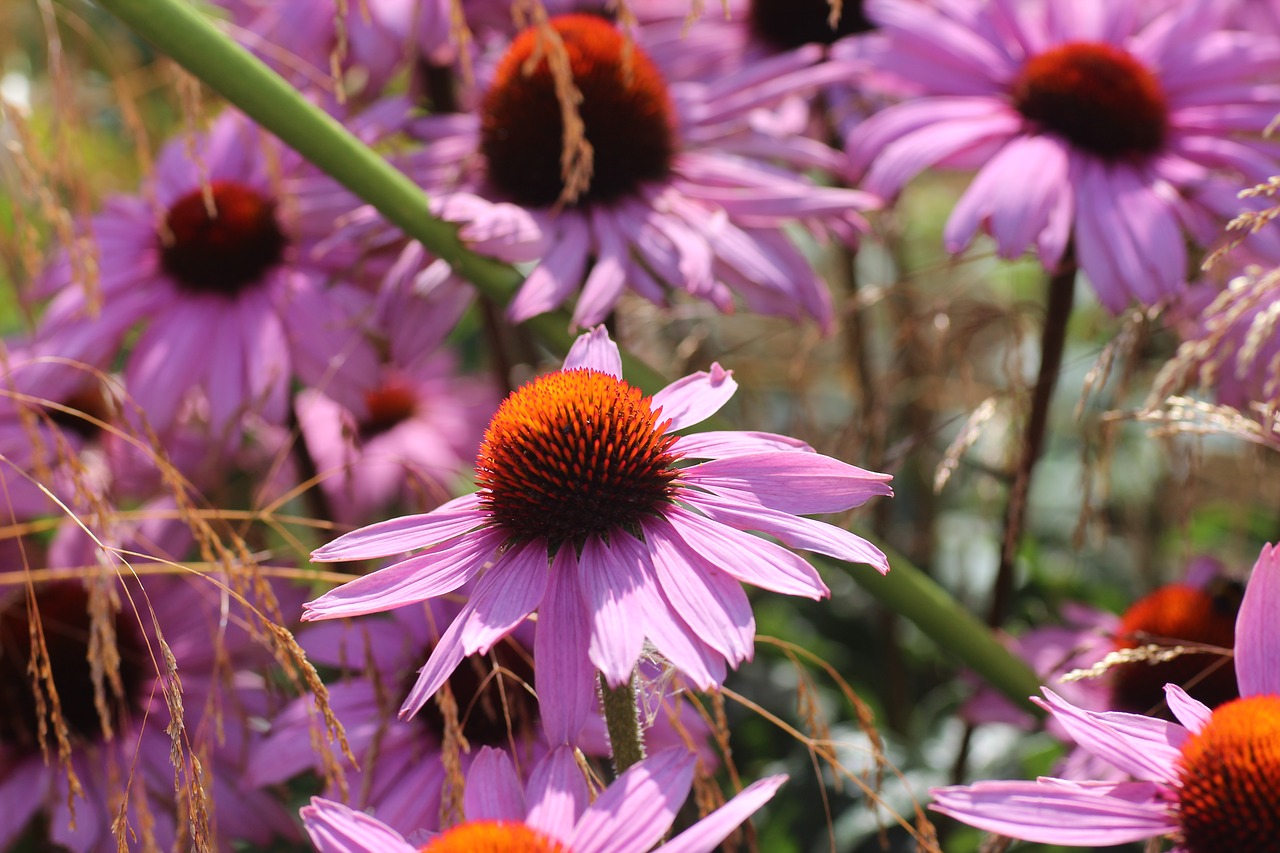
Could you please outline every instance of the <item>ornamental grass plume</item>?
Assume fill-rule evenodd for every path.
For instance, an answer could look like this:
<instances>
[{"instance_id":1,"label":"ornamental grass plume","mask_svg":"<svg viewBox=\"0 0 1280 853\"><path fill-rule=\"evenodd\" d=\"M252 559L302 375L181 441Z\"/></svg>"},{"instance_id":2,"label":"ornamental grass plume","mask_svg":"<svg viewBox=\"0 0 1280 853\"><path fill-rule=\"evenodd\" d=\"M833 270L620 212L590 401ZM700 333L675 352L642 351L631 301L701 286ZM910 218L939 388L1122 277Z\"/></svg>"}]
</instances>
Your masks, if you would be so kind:
<instances>
[{"instance_id":1,"label":"ornamental grass plume","mask_svg":"<svg viewBox=\"0 0 1280 853\"><path fill-rule=\"evenodd\" d=\"M662 751L630 768L592 800L571 748L562 745L534 768L527 790L522 785L508 756L488 747L480 751L468 775L465 800L466 821L440 833L417 833L413 844L375 818L334 802L317 798L301 811L305 826L319 853L484 853L506 851L529 853L644 853L657 845L673 822L690 789L695 769L695 756L679 748ZM729 833L767 801L787 778L780 775L760 780L659 848L667 853L711 853Z\"/></svg>"},{"instance_id":2,"label":"ornamental grass plume","mask_svg":"<svg viewBox=\"0 0 1280 853\"><path fill-rule=\"evenodd\" d=\"M1223 17L1230 10L1216 0L1191 0L1169 5L1157 15L1142 14L1136 0L1091 0L929 4L912 0L866 0L866 13L889 41L885 71L921 86L921 95L879 113L854 129L847 139L853 172L864 176L863 188L886 197L895 196L912 177L930 166L978 170L950 216L943 235L948 252L961 252L981 229L991 234L1001 257L1016 258L1032 247L1047 270L1070 269L1074 260L1088 277L1100 301L1115 314L1134 301L1148 307L1179 291L1189 275L1185 231L1203 246L1212 241L1222 221L1206 214L1196 196L1258 183L1278 171L1275 145L1261 136L1280 108L1280 45L1272 34L1228 29Z\"/></svg>"},{"instance_id":3,"label":"ornamental grass plume","mask_svg":"<svg viewBox=\"0 0 1280 853\"><path fill-rule=\"evenodd\" d=\"M741 583L818 600L830 592L810 564L784 547L743 531L760 531L787 545L889 570L885 555L858 535L801 514L839 512L891 491L886 474L870 472L822 455L795 439L768 433L714 431L682 436L676 432L709 418L731 398L737 383L718 364L677 381L648 399L622 379L620 351L602 327L578 337L560 370L531 381L508 397L491 420L475 469L480 491L451 501L430 513L384 521L342 536L312 553L313 561L365 560L427 549L331 591L304 606L304 620L328 619L387 610L450 593L477 578L470 600L444 632L400 710L405 717L419 711L466 656L485 652L537 612L534 652L543 724L552 743L572 742L595 703L595 669L614 688L630 684L635 666L647 649L656 650L694 685L707 690L723 682L726 664L734 667L754 654L754 617Z\"/></svg>"},{"instance_id":4,"label":"ornamental grass plume","mask_svg":"<svg viewBox=\"0 0 1280 853\"><path fill-rule=\"evenodd\" d=\"M1275 614L1280 611L1280 551L1268 544L1262 551L1246 587L1235 629L1235 668L1241 697L1212 710L1175 685L1166 685L1167 702L1178 723L1122 712L1098 713L1078 708L1046 688L1040 703L1080 746L1131 778L1120 782L1085 782L1045 777L1035 781L992 781L933 790L933 809L985 830L1028 841L1075 846L1112 845L1158 837L1172 837L1177 853L1216 853L1247 850L1262 853L1280 852L1280 634L1275 629Z\"/></svg>"}]
</instances>

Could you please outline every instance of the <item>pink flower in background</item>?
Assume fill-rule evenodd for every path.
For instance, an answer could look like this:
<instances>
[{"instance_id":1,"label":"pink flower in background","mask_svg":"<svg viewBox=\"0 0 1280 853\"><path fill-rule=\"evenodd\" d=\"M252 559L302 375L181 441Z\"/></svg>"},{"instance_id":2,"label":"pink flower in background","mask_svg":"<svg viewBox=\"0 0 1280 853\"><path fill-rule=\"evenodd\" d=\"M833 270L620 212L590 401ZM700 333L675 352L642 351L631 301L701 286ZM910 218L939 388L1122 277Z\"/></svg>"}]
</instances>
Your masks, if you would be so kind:
<instances>
[{"instance_id":1,"label":"pink flower in background","mask_svg":"<svg viewBox=\"0 0 1280 853\"><path fill-rule=\"evenodd\" d=\"M431 513L382 522L340 537L312 554L314 561L365 560L425 547L424 552L350 582L307 604L303 619L329 619L392 609L451 592L476 577L478 582L464 609L448 626L401 709L406 716L420 709L468 654L485 653L536 610L538 617L534 649L543 724L552 743L573 741L595 703L596 668L615 686L628 682L647 645L655 648L695 686L706 689L723 682L726 663L735 666L753 655L754 617L740 582L791 595L821 598L830 592L809 563L781 546L741 531L761 531L788 545L888 570L883 553L852 533L801 514L839 512L891 491L888 477L821 455L795 439L764 433L716 431L684 436L675 433L711 417L732 395L737 385L722 367L684 377L648 399L621 378L621 355L602 327L577 339L561 370L532 381L508 397L491 422L476 466L480 491L451 501Z\"/></svg>"},{"instance_id":2,"label":"pink flower in background","mask_svg":"<svg viewBox=\"0 0 1280 853\"><path fill-rule=\"evenodd\" d=\"M124 378L129 398L145 411L150 426L162 433L177 421L194 419L206 424L216 441L238 436L238 417L250 408L269 422L281 423L287 413L289 382L295 375L314 383L348 370L357 375L372 370L373 352L357 334L340 298L343 287L325 284L330 274L310 253L325 225L301 198L288 195L276 170L305 172L297 158L237 113L227 111L197 140L175 139L162 150L151 182L142 196L112 198L87 227L102 257L100 280L92 288L65 255L54 262L41 283L42 294L51 297L32 348L94 365L109 364L131 331L144 326L125 359Z\"/></svg>"},{"instance_id":3,"label":"pink flower in background","mask_svg":"<svg viewBox=\"0 0 1280 853\"><path fill-rule=\"evenodd\" d=\"M344 671L343 677L329 685L329 705L341 721L359 769L343 764L350 805L365 809L401 834L439 827L442 793L449 773L445 755L445 719L433 701L411 720L397 720L395 713L423 661L438 642L439 629L458 615L461 604L439 599L390 612L389 618L369 617L310 626L297 637L312 662ZM522 779L548 751L534 692L538 678L532 664L533 623L526 623L490 650L488 658L466 659L448 680L465 746L456 759L464 776L478 750L491 746L512 756ZM283 782L307 770L326 772L313 740L324 735L324 724L309 696L292 702L272 723L270 735L254 752L247 776L254 786ZM677 697L642 696L640 701L655 714L643 737L650 752L695 743L705 769L717 766L716 756L707 746L709 729L692 704ZM602 718L590 717L577 745L587 756L608 757L609 749ZM328 785L325 796L342 797L337 784Z\"/></svg>"},{"instance_id":4,"label":"pink flower in background","mask_svg":"<svg viewBox=\"0 0 1280 853\"><path fill-rule=\"evenodd\" d=\"M627 288L658 304L666 304L669 291L684 291L729 311L736 293L752 310L788 317L813 317L826 329L834 322L829 292L782 228L794 223L850 241L866 226L859 213L878 204L868 193L816 186L795 169L838 166L834 151L811 140L755 131L751 122L792 94L810 91L846 73L821 62L821 50L815 46L764 61L711 82L678 79L648 56L645 29L637 27L633 44L603 17L572 15L552 19L581 93L582 133L591 146L589 182L580 167L567 191L562 115L554 80L545 60L531 76L522 71L543 37L535 27L518 36L497 66L476 114L429 116L408 122L407 131L426 145L404 165L436 199L436 214L463 224L461 236L478 251L509 261L540 260L510 305L510 317L519 321L558 307L580 291L573 322L586 326L604 320Z\"/></svg>"},{"instance_id":5,"label":"pink flower in background","mask_svg":"<svg viewBox=\"0 0 1280 853\"><path fill-rule=\"evenodd\" d=\"M1260 136L1280 108L1280 43L1271 35L1225 30L1222 4L1209 0L1190 0L1154 17L1140 15L1133 0L994 2L983 5L933 5L913 0L867 0L866 12L890 41L885 70L921 85L923 96L883 111L857 127L847 140L853 170L865 174L864 188L884 196L896 195L912 177L931 166L979 170L949 218L944 236L948 251L961 252L980 229L991 233L1001 257L1015 258L1033 247L1046 268L1057 269L1070 248L1104 306L1117 313L1133 301L1150 306L1179 291L1189 274L1184 229L1199 217L1197 194L1258 183L1277 171L1276 146ZM1192 233L1204 242L1213 234Z\"/></svg>"},{"instance_id":6,"label":"pink flower in background","mask_svg":"<svg viewBox=\"0 0 1280 853\"><path fill-rule=\"evenodd\" d=\"M412 843L378 820L341 804L317 798L301 811L304 823L319 853L429 853L435 851L523 850L550 853L645 853L661 841L691 789L695 761L693 755L677 748L658 753L634 765L592 801L585 781L569 747L559 747L535 768L526 791L506 754L487 748L477 756L466 783L465 821L443 833L420 833L427 843ZM724 805L660 847L666 853L710 853L740 824L772 797L786 777L772 776L754 783Z\"/></svg>"},{"instance_id":7,"label":"pink flower in background","mask_svg":"<svg viewBox=\"0 0 1280 853\"><path fill-rule=\"evenodd\" d=\"M0 848L8 850L19 836L34 840L37 850L52 845L80 853L115 849L121 841L112 826L123 814L131 849L174 849L177 839L197 832L216 849L230 851L236 839L267 845L275 836L296 837L296 828L273 793L240 784L244 761L253 748L248 719L269 711L263 677L256 673L272 659L253 636L246 610L226 605L222 592L209 579L116 577L119 560L112 560L99 577L80 578L102 556L78 527L67 527L52 543L48 565L57 573L66 571L66 579L0 586L0 747ZM166 729L172 719L163 691L177 686L163 670L170 651L181 679L183 718L171 724L184 734L174 768L175 745ZM125 546L178 560L182 555L159 544L176 538L163 533L175 525L146 523ZM31 613L34 608L54 690L43 681L38 693L27 668L32 656ZM175 783L212 801L214 824L199 831L192 811L175 801ZM4 540L6 567L44 569L30 543L19 553L16 538ZM51 720L55 700L64 724L65 742ZM111 667L109 649L118 652L118 666ZM199 771L190 753L199 749Z\"/></svg>"},{"instance_id":8,"label":"pink flower in background","mask_svg":"<svg viewBox=\"0 0 1280 853\"><path fill-rule=\"evenodd\" d=\"M1236 626L1235 663L1241 698L1211 710L1175 685L1166 686L1168 702L1178 723L1120 712L1098 713L1077 708L1047 689L1041 703L1081 746L1133 779L1121 782L1079 782L1048 778L1032 782L980 782L974 785L934 789L932 809L983 829L1023 840L1074 846L1104 846L1172 835L1181 853L1217 853L1229 850L1272 851L1280 838L1280 811L1276 800L1280 784L1280 634L1275 629L1275 614L1280 611L1280 553L1270 545L1263 548L1248 584Z\"/></svg>"}]
</instances>

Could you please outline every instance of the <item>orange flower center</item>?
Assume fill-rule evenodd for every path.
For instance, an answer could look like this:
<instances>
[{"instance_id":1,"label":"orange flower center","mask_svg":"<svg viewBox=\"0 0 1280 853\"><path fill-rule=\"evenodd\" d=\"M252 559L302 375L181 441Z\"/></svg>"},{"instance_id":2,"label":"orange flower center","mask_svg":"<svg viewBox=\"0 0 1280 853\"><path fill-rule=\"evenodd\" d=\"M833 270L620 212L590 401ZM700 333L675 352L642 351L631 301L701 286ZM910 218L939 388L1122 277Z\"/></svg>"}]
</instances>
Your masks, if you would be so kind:
<instances>
[{"instance_id":1,"label":"orange flower center","mask_svg":"<svg viewBox=\"0 0 1280 853\"><path fill-rule=\"evenodd\" d=\"M365 399L367 413L360 425L361 437L367 439L381 434L410 419L416 413L418 402L417 396L412 389L399 382L391 382L366 392Z\"/></svg>"},{"instance_id":2,"label":"orange flower center","mask_svg":"<svg viewBox=\"0 0 1280 853\"><path fill-rule=\"evenodd\" d=\"M164 232L160 236L161 268L183 288L194 293L234 296L259 281L268 270L281 262L287 241L276 218L275 204L253 189L232 181L211 181L209 197L199 187L178 199L168 211Z\"/></svg>"},{"instance_id":3,"label":"orange flower center","mask_svg":"<svg viewBox=\"0 0 1280 853\"><path fill-rule=\"evenodd\" d=\"M1078 148L1108 160L1139 158L1154 154L1162 148L1168 128L1168 109L1162 87L1153 73L1125 50L1105 43L1078 42L1061 45L1029 59L1014 82L1012 92L1013 105L1028 120L1045 131L1059 135Z\"/></svg>"},{"instance_id":4,"label":"orange flower center","mask_svg":"<svg viewBox=\"0 0 1280 853\"><path fill-rule=\"evenodd\" d=\"M102 691L95 691L90 646L89 594L77 580L36 586L33 620L25 587L12 587L0 600L0 728L0 745L28 754L41 749L41 730L53 733L53 699L43 676L37 689L29 670L35 649L37 666L43 669L47 665L56 691L59 714L75 740L91 741L103 736L104 728L97 701L99 694L105 701L111 723L118 721L145 681L144 649L132 622L118 613L110 623L119 657L117 692L102 672ZM106 667L102 651L97 651L99 667Z\"/></svg>"},{"instance_id":5,"label":"orange flower center","mask_svg":"<svg viewBox=\"0 0 1280 853\"><path fill-rule=\"evenodd\" d=\"M836 27L829 22L832 9L829 0L752 0L750 4L750 21L752 32L756 37L780 50L794 49L809 43L831 44L843 37L871 30L875 26L865 17L862 0L844 0Z\"/></svg>"},{"instance_id":6,"label":"orange flower center","mask_svg":"<svg viewBox=\"0 0 1280 853\"><path fill-rule=\"evenodd\" d=\"M1280 697L1271 695L1241 698L1216 709L1207 725L1184 745L1181 756L1178 797L1182 838L1180 848L1192 853L1221 853L1225 851L1250 851L1254 853L1280 853Z\"/></svg>"},{"instance_id":7,"label":"orange flower center","mask_svg":"<svg viewBox=\"0 0 1280 853\"><path fill-rule=\"evenodd\" d=\"M1124 615L1117 633L1116 648L1123 649L1146 645L1233 648L1236 616L1243 591L1238 583L1222 580L1202 589L1185 585L1169 585L1159 589L1135 603ZM1140 662L1130 663L1112 669L1112 708L1135 713L1150 713L1164 706L1164 683L1177 683L1208 706L1215 707L1239 696L1232 661L1224 656L1207 653L1189 653L1155 665Z\"/></svg>"},{"instance_id":8,"label":"orange flower center","mask_svg":"<svg viewBox=\"0 0 1280 853\"><path fill-rule=\"evenodd\" d=\"M433 839L420 849L420 853L572 853L569 848L558 841L540 833L523 823L504 821L473 821L456 826Z\"/></svg>"},{"instance_id":9,"label":"orange flower center","mask_svg":"<svg viewBox=\"0 0 1280 853\"><path fill-rule=\"evenodd\" d=\"M667 434L668 421L660 422L647 397L626 382L596 370L582 368L547 374L518 389L504 401L489 424L476 464L481 502L499 525L519 539L545 538L554 546L566 541L582 542L589 534L601 534L618 527L633 528L643 515L658 513L672 498L677 471L670 447L677 437Z\"/></svg>"},{"instance_id":10,"label":"orange flower center","mask_svg":"<svg viewBox=\"0 0 1280 853\"><path fill-rule=\"evenodd\" d=\"M481 151L487 163L488 177L497 190L524 206L541 207L555 204L565 187L561 161L566 142L562 106L565 91L557 92L557 84L548 60L567 55L568 65L582 98L577 107L592 154L589 188L577 197L576 204L611 201L634 192L642 182L662 180L669 173L675 150L673 110L664 80L650 58L605 19L590 15L570 15L552 18L551 27L563 42L563 50L551 44L545 32L530 27L515 39L499 66L481 105Z\"/></svg>"}]
</instances>

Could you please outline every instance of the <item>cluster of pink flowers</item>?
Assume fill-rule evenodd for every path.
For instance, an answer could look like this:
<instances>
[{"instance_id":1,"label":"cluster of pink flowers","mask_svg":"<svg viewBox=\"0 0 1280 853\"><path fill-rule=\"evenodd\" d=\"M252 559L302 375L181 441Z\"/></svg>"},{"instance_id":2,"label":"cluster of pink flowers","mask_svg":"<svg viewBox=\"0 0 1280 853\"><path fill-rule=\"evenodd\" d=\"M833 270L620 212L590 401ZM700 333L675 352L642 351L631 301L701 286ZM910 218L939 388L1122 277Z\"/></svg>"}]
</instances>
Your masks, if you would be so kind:
<instances>
[{"instance_id":1,"label":"cluster of pink flowers","mask_svg":"<svg viewBox=\"0 0 1280 853\"><path fill-rule=\"evenodd\" d=\"M611 333L636 307L764 314L832 334L844 315L813 257L834 248L847 263L916 176L933 169L973 173L946 220L942 249L956 256L987 240L1002 259L1032 255L1049 275L1082 274L1107 312L1170 307L1191 344L1212 336L1214 365L1247 353L1219 390L1237 408L1280 399L1274 280L1254 276L1228 290L1197 280L1197 260L1238 212L1262 207L1235 194L1280 172L1280 148L1264 134L1280 108L1280 23L1272 5L1216 0L877 0L831 4L732 0L699 18L677 0L637 0L616 16L570 3L448 2L223 1L230 31L303 93L415 180L469 249L527 273L508 306L489 305L451 267L231 106L164 143L141 186L79 219L22 293L32 327L6 342L0 390L0 525L16 529L0 594L0 847L224 849L309 837L320 851L433 850L649 851L668 834L697 776L711 777L719 759L693 694L716 690L755 654L756 616L746 587L821 601L832 592L802 551L890 572L884 552L844 526L817 519L892 496L891 476L847 463L785 434L725 429L717 420L738 386L731 371L713 362L649 395L629 380ZM935 809L980 827L1032 840L1090 845L1172 834L1187 853L1252 847L1279 828L1268 790L1280 781L1280 636L1267 628L1280 596L1278 556L1267 548L1240 602L1202 572L1142 612L1223 604L1205 637L1133 617L1088 616L1088 636L1028 637L1019 653L1052 669L1085 667L1154 636L1235 651L1235 680L1224 687L1196 666L1160 670L1173 685L1157 696L1121 668L1069 700L1047 689L1042 703L1062 736L1111 766L1105 782L1082 780L1083 760L1065 778L937 789ZM753 783L666 842L664 851L711 851L776 792L783 775ZM328 681L327 697L280 695L288 657L265 623L345 619L298 628L297 641ZM518 323L564 308L577 337L558 370L520 372L534 350ZM649 757L611 774L603 760L618 753L600 711L615 691L636 707ZM259 561L296 574L307 549L311 560L360 574L326 591L261 576ZM279 523L266 534L207 525L220 511L271 524L282 507L296 508L321 530L309 543ZM299 821L282 804L312 773L325 777ZM1280 262L1280 249L1265 231L1241 249L1246 262ZM343 757L319 749L337 720L346 728ZM152 556L172 572L134 573L125 557ZM973 720L1011 715L981 697L969 707ZM1133 713L1158 709L1162 694L1177 723ZM1222 688L1203 703L1184 681Z\"/></svg>"}]
</instances>

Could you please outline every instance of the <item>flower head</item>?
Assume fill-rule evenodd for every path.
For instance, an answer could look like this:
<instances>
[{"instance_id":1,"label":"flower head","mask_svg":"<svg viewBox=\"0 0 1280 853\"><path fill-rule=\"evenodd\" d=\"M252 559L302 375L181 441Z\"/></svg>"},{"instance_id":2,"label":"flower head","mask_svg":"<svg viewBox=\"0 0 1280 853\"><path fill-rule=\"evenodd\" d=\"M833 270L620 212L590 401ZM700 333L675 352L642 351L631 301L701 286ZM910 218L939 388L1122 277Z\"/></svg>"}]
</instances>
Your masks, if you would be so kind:
<instances>
[{"instance_id":1,"label":"flower head","mask_svg":"<svg viewBox=\"0 0 1280 853\"><path fill-rule=\"evenodd\" d=\"M992 234L1002 257L1017 257L1033 245L1046 268L1058 269L1070 247L1105 307L1117 313L1133 300L1149 306L1180 290L1189 273L1183 229L1207 217L1198 196L1263 180L1275 171L1275 154L1260 138L1280 103L1273 80L1280 63L1280 44L1263 34L1233 31L1222 27L1223 9L1208 2L1186 2L1155 15L1140 15L1133 0L1060 4L1045 2L929 5L911 0L868 0L865 9L891 44L882 57L888 72L919 85L922 96L885 110L854 129L847 141L855 172L865 173L864 188L886 196L896 194L911 177L929 166L979 169L950 217L944 235L948 251L960 252L981 228ZM1206 242L1214 233L1195 226L1194 239Z\"/></svg>"},{"instance_id":2,"label":"flower head","mask_svg":"<svg viewBox=\"0 0 1280 853\"><path fill-rule=\"evenodd\" d=\"M767 433L713 432L684 436L675 432L710 417L731 397L737 384L719 365L680 380L648 398L621 378L621 355L602 327L577 339L561 370L533 381L508 397L489 426L477 465L478 493L455 499L430 513L383 522L345 535L312 554L317 561L362 560L426 548L422 553L350 582L307 604L304 619L324 619L387 610L450 592L479 577L469 601L443 634L401 711L416 713L467 654L484 653L536 610L538 617L534 649L543 722L553 743L574 738L594 700L594 669L615 686L628 682L648 643L701 688L710 688L753 652L754 620L740 581L786 594L822 598L829 592L810 564L781 546L742 531L761 531L789 545L888 570L884 554L856 535L800 514L842 511L891 492L886 475L869 472L819 454L799 441Z\"/></svg>"},{"instance_id":3,"label":"flower head","mask_svg":"<svg viewBox=\"0 0 1280 853\"><path fill-rule=\"evenodd\" d=\"M1175 685L1166 685L1167 699L1177 723L1121 712L1099 713L1079 709L1047 689L1042 704L1082 747L1133 779L1120 782L1076 782L1060 779L1041 779L1035 782L989 782L933 790L934 809L980 828L1029 841L1084 846L1112 845L1163 835L1174 835L1183 853L1212 853L1225 850L1275 851L1280 834L1276 792L1280 787L1280 636L1274 629L1274 615L1280 607L1280 551L1269 545L1263 548L1248 584L1236 624L1235 662L1241 697L1212 710Z\"/></svg>"},{"instance_id":4,"label":"flower head","mask_svg":"<svg viewBox=\"0 0 1280 853\"><path fill-rule=\"evenodd\" d=\"M585 781L569 747L558 747L535 768L525 791L508 756L490 748L482 749L468 774L465 801L466 821L440 833L421 833L426 844L409 844L404 837L376 819L340 804L317 798L301 811L304 823L319 853L475 853L479 851L522 851L526 853L644 853L660 841L687 796L693 780L695 760L692 754L678 748L658 753L630 768L591 802ZM771 798L786 777L776 776L757 781L711 814L661 847L670 853L710 853L739 824Z\"/></svg>"}]
</instances>

